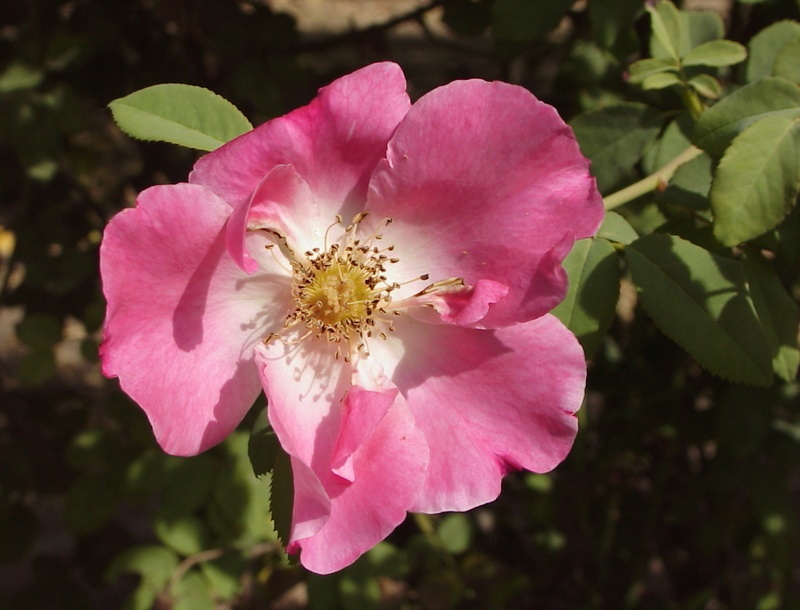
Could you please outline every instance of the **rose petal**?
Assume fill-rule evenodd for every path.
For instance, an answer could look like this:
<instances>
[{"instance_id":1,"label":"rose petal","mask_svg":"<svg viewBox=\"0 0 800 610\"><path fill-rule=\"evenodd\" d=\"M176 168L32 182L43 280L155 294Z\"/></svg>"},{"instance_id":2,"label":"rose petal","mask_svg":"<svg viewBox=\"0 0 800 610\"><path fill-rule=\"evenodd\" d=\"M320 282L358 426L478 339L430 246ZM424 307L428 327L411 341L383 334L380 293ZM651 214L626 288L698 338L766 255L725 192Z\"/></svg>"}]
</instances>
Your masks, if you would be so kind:
<instances>
[{"instance_id":1,"label":"rose petal","mask_svg":"<svg viewBox=\"0 0 800 610\"><path fill-rule=\"evenodd\" d=\"M347 220L363 208L369 176L378 160L384 156L387 142L410 105L405 89L405 79L399 66L388 62L371 65L341 78L320 90L318 96L307 106L264 124L199 159L190 175L191 182L205 185L235 207L248 200L265 175L277 165L292 165L300 176L308 183L315 198L324 206L330 208L330 223L338 210Z\"/></svg>"},{"instance_id":2,"label":"rose petal","mask_svg":"<svg viewBox=\"0 0 800 610\"><path fill-rule=\"evenodd\" d=\"M235 208L232 213L226 229L226 241L229 253L239 267L251 274L258 270L259 264L249 255L245 243L248 230L270 226L281 231L292 239L293 243L298 243L305 234L297 221L297 213L306 212L306 219L315 210L308 185L300 178L292 167L287 165L278 165L270 171L258 185L249 201L244 202Z\"/></svg>"},{"instance_id":3,"label":"rose petal","mask_svg":"<svg viewBox=\"0 0 800 610\"><path fill-rule=\"evenodd\" d=\"M150 188L139 195L136 208L123 211L108 223L101 248L101 271L104 292L108 303L102 352L103 374L120 379L121 388L145 410L157 439L166 452L182 455L196 454L221 441L236 427L261 390L252 355L252 345L263 336L263 326L277 324L285 315L287 304L277 296L288 291L288 277L277 267L248 278L226 254L224 226L231 208L214 194L200 186L183 184Z\"/></svg>"},{"instance_id":4,"label":"rose petal","mask_svg":"<svg viewBox=\"0 0 800 610\"><path fill-rule=\"evenodd\" d=\"M559 265L574 240L594 234L602 219L604 209L587 161L580 153L574 134L553 109L522 88L502 83L473 80L450 83L420 98L406 115L389 143L387 160L381 163L372 177L367 206L377 218L392 217L395 223L386 231L385 242L396 244L399 261L392 269L393 281L402 282L427 273L433 282L458 276L474 287L483 278L509 287L508 296L491 305L481 324L488 328L508 325L542 316L562 299L566 289L566 277ZM419 289L415 283L397 296L407 296Z\"/></svg>"},{"instance_id":5,"label":"rose petal","mask_svg":"<svg viewBox=\"0 0 800 610\"><path fill-rule=\"evenodd\" d=\"M396 331L385 341L374 341L370 344L371 356L383 364L389 376L406 398L419 428L423 430L430 446L430 462L427 478L411 511L433 512L466 510L495 499L500 491L501 478L510 468L522 468L536 472L547 472L564 459L572 445L577 431L577 421L574 415L583 398L586 371L583 351L574 336L553 316L547 315L530 322L492 331L421 323L406 315L396 320Z\"/></svg>"},{"instance_id":6,"label":"rose petal","mask_svg":"<svg viewBox=\"0 0 800 610\"><path fill-rule=\"evenodd\" d=\"M291 552L299 551L302 564L314 572L329 573L343 568L388 535L405 517L407 508L414 500L423 479L428 457L427 444L403 398L391 384L381 387L350 386L350 366L333 358L334 346L327 342L309 338L303 345L295 346L273 343L257 351L269 404L269 418L282 446L291 455L295 474L304 477L303 493L295 493L292 537L287 549ZM327 520L319 517L320 489L324 490L331 505Z\"/></svg>"}]
</instances>

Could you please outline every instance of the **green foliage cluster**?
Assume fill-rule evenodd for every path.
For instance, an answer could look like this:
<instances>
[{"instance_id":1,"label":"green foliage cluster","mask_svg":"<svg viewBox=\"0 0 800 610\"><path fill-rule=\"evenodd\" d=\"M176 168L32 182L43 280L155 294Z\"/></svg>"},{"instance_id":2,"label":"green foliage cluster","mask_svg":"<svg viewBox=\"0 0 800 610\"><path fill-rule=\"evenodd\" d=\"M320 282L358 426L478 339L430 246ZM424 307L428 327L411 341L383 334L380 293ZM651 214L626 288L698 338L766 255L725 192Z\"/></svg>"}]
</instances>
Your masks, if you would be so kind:
<instances>
[{"instance_id":1,"label":"green foliage cluster","mask_svg":"<svg viewBox=\"0 0 800 610\"><path fill-rule=\"evenodd\" d=\"M382 25L317 38L300 35L293 19L256 2L42 0L7 4L0 22L0 148L5 170L0 179L0 334L0 608L509 608L751 609L800 608L800 488L800 402L798 333L800 286L800 88L800 6L794 0L721 0L725 15L636 0L441 0ZM213 150L257 123L309 101L317 87L365 63L385 59L401 62L416 95L455 78L474 76L519 82L559 109L570 120L609 209L597 237L579 242L566 261L571 290L555 313L577 334L590 360L589 385L576 446L567 461L550 475L510 474L499 501L466 514L410 517L395 534L338 575L307 574L283 554L291 502L291 470L258 404L234 436L206 454L189 459L166 456L155 446L147 421L113 383L99 379L97 351L104 306L97 277L97 249L105 222L148 184L183 181L199 151ZM409 40L394 24L415 25L421 36ZM184 146L126 140L113 125L136 137Z\"/></svg>"}]
</instances>

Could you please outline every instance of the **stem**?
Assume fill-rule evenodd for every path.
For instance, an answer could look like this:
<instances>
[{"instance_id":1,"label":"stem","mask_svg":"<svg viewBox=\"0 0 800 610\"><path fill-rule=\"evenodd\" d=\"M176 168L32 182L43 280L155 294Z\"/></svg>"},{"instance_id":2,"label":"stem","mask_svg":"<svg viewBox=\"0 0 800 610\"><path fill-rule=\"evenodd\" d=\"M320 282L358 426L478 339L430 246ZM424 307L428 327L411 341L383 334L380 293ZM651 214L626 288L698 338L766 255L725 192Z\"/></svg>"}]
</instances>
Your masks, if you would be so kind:
<instances>
[{"instance_id":1,"label":"stem","mask_svg":"<svg viewBox=\"0 0 800 610\"><path fill-rule=\"evenodd\" d=\"M641 196L651 192L666 184L680 166L701 154L702 150L694 146L690 146L668 163L650 175L637 182L626 187L604 198L605 210L610 210L625 204Z\"/></svg>"}]
</instances>

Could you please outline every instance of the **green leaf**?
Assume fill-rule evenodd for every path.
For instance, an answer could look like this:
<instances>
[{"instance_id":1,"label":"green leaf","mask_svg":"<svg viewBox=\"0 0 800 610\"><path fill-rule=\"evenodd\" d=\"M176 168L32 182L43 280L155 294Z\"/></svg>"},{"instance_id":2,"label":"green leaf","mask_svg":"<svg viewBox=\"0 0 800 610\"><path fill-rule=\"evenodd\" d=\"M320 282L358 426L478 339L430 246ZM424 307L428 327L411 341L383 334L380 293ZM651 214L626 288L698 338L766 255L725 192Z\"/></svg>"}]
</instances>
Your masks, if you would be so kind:
<instances>
[{"instance_id":1,"label":"green leaf","mask_svg":"<svg viewBox=\"0 0 800 610\"><path fill-rule=\"evenodd\" d=\"M211 151L253 128L250 122L235 106L220 96L204 88L185 84L163 84L145 88L110 103L109 107L118 126L127 134L138 139L166 142L205 151Z\"/></svg>"},{"instance_id":2,"label":"green leaf","mask_svg":"<svg viewBox=\"0 0 800 610\"><path fill-rule=\"evenodd\" d=\"M742 264L733 260L718 256L677 237L653 233L634 242L625 251L632 277L644 308L659 328L694 357L701 366L728 380L760 386L770 385L772 378L772 358L767 340L750 298Z\"/></svg>"},{"instance_id":3,"label":"green leaf","mask_svg":"<svg viewBox=\"0 0 800 610\"><path fill-rule=\"evenodd\" d=\"M792 118L800 116L800 88L783 79L774 77L766 77L758 82L748 85L729 95L703 113L697 122L693 136L693 142L699 147L716 157L721 157L734 138L751 124L761 119L773 116Z\"/></svg>"},{"instance_id":4,"label":"green leaf","mask_svg":"<svg viewBox=\"0 0 800 610\"><path fill-rule=\"evenodd\" d=\"M651 74L642 79L641 84L642 88L646 90L658 90L683 83L681 78L676 72L663 72Z\"/></svg>"},{"instance_id":5,"label":"green leaf","mask_svg":"<svg viewBox=\"0 0 800 610\"><path fill-rule=\"evenodd\" d=\"M36 348L49 348L62 340L62 324L57 318L49 314L41 313L32 313L27 315L16 327L16 334L18 339L23 343L29 347Z\"/></svg>"},{"instance_id":6,"label":"green leaf","mask_svg":"<svg viewBox=\"0 0 800 610\"><path fill-rule=\"evenodd\" d=\"M648 174L653 173L666 165L690 146L691 142L689 137L694 127L694 118L687 112L683 112L674 120L670 122L656 142L645 153L642 164L644 171Z\"/></svg>"},{"instance_id":7,"label":"green leaf","mask_svg":"<svg viewBox=\"0 0 800 610\"><path fill-rule=\"evenodd\" d=\"M734 65L745 60L747 56L747 49L741 44L728 40L714 40L701 44L690 51L681 60L682 66L703 66L720 67Z\"/></svg>"},{"instance_id":8,"label":"green leaf","mask_svg":"<svg viewBox=\"0 0 800 610\"><path fill-rule=\"evenodd\" d=\"M652 5L647 5L646 10L650 14L653 36L663 48L669 57L675 60L681 59L681 42L686 36L684 24L680 13L673 3L667 0L661 0Z\"/></svg>"},{"instance_id":9,"label":"green leaf","mask_svg":"<svg viewBox=\"0 0 800 610\"><path fill-rule=\"evenodd\" d=\"M465 552L469 547L472 534L471 524L467 516L462 513L452 513L443 517L438 526L438 534L443 543L446 550L451 553L458 554Z\"/></svg>"},{"instance_id":10,"label":"green leaf","mask_svg":"<svg viewBox=\"0 0 800 610\"><path fill-rule=\"evenodd\" d=\"M154 532L161 542L173 549L180 554L186 556L196 554L205 549L208 543L208 533L204 522L192 515L172 519L156 518L154 522Z\"/></svg>"},{"instance_id":11,"label":"green leaf","mask_svg":"<svg viewBox=\"0 0 800 610\"><path fill-rule=\"evenodd\" d=\"M215 595L224 600L232 600L241 590L241 580L248 567L247 559L239 553L229 553L218 558L203 562L200 567L203 575L209 582Z\"/></svg>"},{"instance_id":12,"label":"green leaf","mask_svg":"<svg viewBox=\"0 0 800 610\"><path fill-rule=\"evenodd\" d=\"M683 57L688 54L691 50L707 42L723 38L725 33L725 27L721 17L717 12L711 11L681 11L681 16L684 22L684 27L687 35L681 48L681 56Z\"/></svg>"},{"instance_id":13,"label":"green leaf","mask_svg":"<svg viewBox=\"0 0 800 610\"><path fill-rule=\"evenodd\" d=\"M174 465L165 475L165 483L162 496L162 503L157 512L158 518L169 519L174 519L191 513L205 503L210 494L217 476L217 466L215 462L209 455L204 454L178 460Z\"/></svg>"},{"instance_id":14,"label":"green leaf","mask_svg":"<svg viewBox=\"0 0 800 610\"><path fill-rule=\"evenodd\" d=\"M170 593L175 599L175 604L171 606L172 610L213 610L217 607L212 598L208 585L203 577L197 571L189 571L177 584Z\"/></svg>"},{"instance_id":15,"label":"green leaf","mask_svg":"<svg viewBox=\"0 0 800 610\"><path fill-rule=\"evenodd\" d=\"M749 84L767 76L776 76L775 66L785 47L800 38L800 23L788 20L772 24L761 31L752 38L748 44L749 53L745 69L745 79Z\"/></svg>"},{"instance_id":16,"label":"green leaf","mask_svg":"<svg viewBox=\"0 0 800 610\"><path fill-rule=\"evenodd\" d=\"M45 75L43 71L19 62L12 62L0 75L0 93L6 93L23 90L36 88L43 80Z\"/></svg>"},{"instance_id":17,"label":"green leaf","mask_svg":"<svg viewBox=\"0 0 800 610\"><path fill-rule=\"evenodd\" d=\"M795 380L800 364L800 350L798 346L798 325L800 325L800 311L797 304L787 291L769 263L760 257L748 255L744 260L744 267L755 307L773 351L773 367L776 375L788 382Z\"/></svg>"},{"instance_id":18,"label":"green leaf","mask_svg":"<svg viewBox=\"0 0 800 610\"><path fill-rule=\"evenodd\" d=\"M282 543L285 547L290 539L294 493L291 462L288 454L281 450L276 458L273 470L270 488L270 511L275 528Z\"/></svg>"},{"instance_id":19,"label":"green leaf","mask_svg":"<svg viewBox=\"0 0 800 610\"><path fill-rule=\"evenodd\" d=\"M708 154L704 153L679 166L666 189L657 195L658 201L697 211L705 210L709 208L708 196L712 181L713 161Z\"/></svg>"},{"instance_id":20,"label":"green leaf","mask_svg":"<svg viewBox=\"0 0 800 610\"><path fill-rule=\"evenodd\" d=\"M797 119L783 116L771 116L752 124L735 139L721 160L715 174L710 194L710 199L715 218L714 234L725 245L732 246L756 237L773 228L783 220L795 204L800 188L800 124Z\"/></svg>"},{"instance_id":21,"label":"green leaf","mask_svg":"<svg viewBox=\"0 0 800 610\"><path fill-rule=\"evenodd\" d=\"M153 545L144 545L129 548L115 558L104 574L107 582L112 583L116 582L123 573L136 573L142 576L142 580L137 590L126 607L138 610L150 610L158 594L164 590L178 564L178 556L171 550L161 546Z\"/></svg>"},{"instance_id":22,"label":"green leaf","mask_svg":"<svg viewBox=\"0 0 800 610\"><path fill-rule=\"evenodd\" d=\"M632 103L621 103L611 106L595 109L574 118L570 123L580 144L581 150L592 162L592 173L596 176L600 192L607 193L625 179L635 175L635 165L658 135L662 122L660 114L652 108L642 104Z\"/></svg>"},{"instance_id":23,"label":"green leaf","mask_svg":"<svg viewBox=\"0 0 800 610\"><path fill-rule=\"evenodd\" d=\"M248 456L252 466L255 476L261 476L266 474L272 470L277 455L280 448L280 444L274 431L271 427L264 411L257 417L251 432L248 444Z\"/></svg>"},{"instance_id":24,"label":"green leaf","mask_svg":"<svg viewBox=\"0 0 800 610\"><path fill-rule=\"evenodd\" d=\"M639 0L592 0L587 7L595 43L602 48L614 51L617 56L621 57L626 55L635 48L636 41L631 25L643 9L643 3Z\"/></svg>"},{"instance_id":25,"label":"green leaf","mask_svg":"<svg viewBox=\"0 0 800 610\"><path fill-rule=\"evenodd\" d=\"M492 3L487 0L448 0L444 3L442 21L446 26L461 36L473 37L478 36L485 32L491 22Z\"/></svg>"},{"instance_id":26,"label":"green leaf","mask_svg":"<svg viewBox=\"0 0 800 610\"><path fill-rule=\"evenodd\" d=\"M709 99L718 99L722 94L722 88L718 80L709 74L700 74L691 78L687 84L700 94Z\"/></svg>"},{"instance_id":27,"label":"green leaf","mask_svg":"<svg viewBox=\"0 0 800 610\"><path fill-rule=\"evenodd\" d=\"M596 236L604 239L626 245L639 238L639 236L630 224L619 214L613 211L607 211Z\"/></svg>"},{"instance_id":28,"label":"green leaf","mask_svg":"<svg viewBox=\"0 0 800 610\"><path fill-rule=\"evenodd\" d=\"M581 343L587 356L590 356L599 345L604 335L614 318L616 305L619 294L619 262L614 248L611 243L601 238L579 240L563 263L569 277L569 286L566 298L551 312L574 333Z\"/></svg>"},{"instance_id":29,"label":"green leaf","mask_svg":"<svg viewBox=\"0 0 800 610\"><path fill-rule=\"evenodd\" d=\"M774 75L788 80L796 84L800 81L800 35L788 43L777 56L773 71Z\"/></svg>"},{"instance_id":30,"label":"green leaf","mask_svg":"<svg viewBox=\"0 0 800 610\"><path fill-rule=\"evenodd\" d=\"M666 72L675 72L679 69L677 62L673 60L657 58L647 58L632 63L629 67L629 72L628 81L635 84L641 82L650 75Z\"/></svg>"}]
</instances>

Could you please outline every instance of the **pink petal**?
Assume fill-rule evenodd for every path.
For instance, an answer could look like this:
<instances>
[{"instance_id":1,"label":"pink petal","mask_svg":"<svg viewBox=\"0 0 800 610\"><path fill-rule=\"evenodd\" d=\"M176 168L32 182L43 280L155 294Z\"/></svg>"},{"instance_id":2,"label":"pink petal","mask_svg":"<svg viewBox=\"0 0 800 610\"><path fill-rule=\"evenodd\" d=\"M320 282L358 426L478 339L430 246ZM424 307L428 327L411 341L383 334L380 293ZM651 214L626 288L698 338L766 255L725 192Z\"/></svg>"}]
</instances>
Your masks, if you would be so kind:
<instances>
[{"instance_id":1,"label":"pink petal","mask_svg":"<svg viewBox=\"0 0 800 610\"><path fill-rule=\"evenodd\" d=\"M291 455L295 480L294 519L289 552L299 552L302 565L316 573L329 573L343 568L387 536L404 518L420 487L428 460L427 442L416 426L410 410L398 390L384 379L384 386L350 386L351 367L333 358L333 345L310 338L302 346L285 346L275 343L259 349L258 357L269 402L269 418L284 449ZM326 497L331 511L325 520L319 513Z\"/></svg>"},{"instance_id":2,"label":"pink petal","mask_svg":"<svg viewBox=\"0 0 800 610\"><path fill-rule=\"evenodd\" d=\"M221 441L235 428L260 392L259 378L252 360L252 345L264 336L264 326L275 325L286 315L286 305L272 296L288 290L288 279L280 270L247 278L226 253L224 227L231 208L213 193L197 185L154 186L139 195L136 208L125 210L113 218L106 229L101 249L101 271L104 292L108 303L102 353L103 373L120 379L121 388L145 410L158 441L167 453L193 455Z\"/></svg>"},{"instance_id":3,"label":"pink petal","mask_svg":"<svg viewBox=\"0 0 800 610\"><path fill-rule=\"evenodd\" d=\"M589 173L589 162L581 155L573 133L553 109L522 88L504 83L473 80L454 82L423 96L406 115L390 142L386 160L379 165L372 178L367 206L377 218L392 217L395 221L385 239L397 245L398 263L392 270L398 283L428 273L433 281L459 276L472 286L489 279L510 289L508 295L492 305L481 323L487 329L529 320L546 313L563 298L567 278L559 266L574 240L594 234L603 217L602 200Z\"/></svg>"},{"instance_id":4,"label":"pink petal","mask_svg":"<svg viewBox=\"0 0 800 610\"><path fill-rule=\"evenodd\" d=\"M363 208L369 176L378 160L384 156L387 142L410 106L401 69L391 62L371 65L339 79L320 90L318 96L307 106L264 124L199 159L190 176L191 182L205 185L232 205L237 206L248 200L265 175L277 165L290 164L308 184L317 200L332 210L330 216L340 209L347 220Z\"/></svg>"},{"instance_id":5,"label":"pink petal","mask_svg":"<svg viewBox=\"0 0 800 610\"><path fill-rule=\"evenodd\" d=\"M251 274L258 270L259 265L250 255L245 244L248 228L254 223L261 228L268 226L282 231L290 238L293 244L304 245L306 235L312 234L311 227L318 218L317 209L313 202L309 187L297 174L293 167L288 165L278 165L268 172L257 186L250 199L239 205L233 211L227 226L226 239L229 253L239 267ZM307 224L303 228L301 214Z\"/></svg>"},{"instance_id":6,"label":"pink petal","mask_svg":"<svg viewBox=\"0 0 800 610\"><path fill-rule=\"evenodd\" d=\"M530 322L492 331L445 325L426 325L406 316L397 319L397 328L386 341L373 341L370 347L372 356L384 365L388 374L406 398L419 428L425 433L430 449L430 462L427 478L411 511L430 512L466 510L493 500L498 496L502 477L508 470L522 468L536 472L547 472L563 460L572 446L577 430L575 414L583 398L586 370L583 352L575 337L553 316L546 315Z\"/></svg>"}]
</instances>

